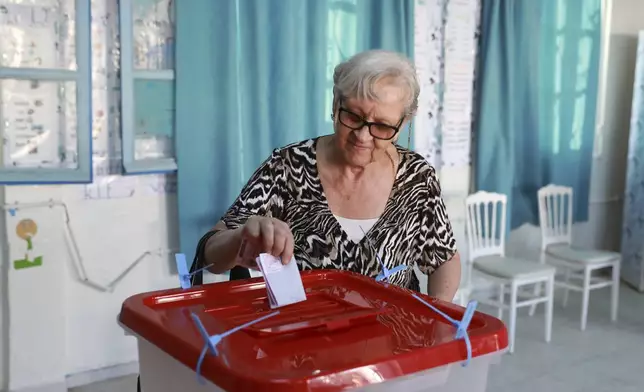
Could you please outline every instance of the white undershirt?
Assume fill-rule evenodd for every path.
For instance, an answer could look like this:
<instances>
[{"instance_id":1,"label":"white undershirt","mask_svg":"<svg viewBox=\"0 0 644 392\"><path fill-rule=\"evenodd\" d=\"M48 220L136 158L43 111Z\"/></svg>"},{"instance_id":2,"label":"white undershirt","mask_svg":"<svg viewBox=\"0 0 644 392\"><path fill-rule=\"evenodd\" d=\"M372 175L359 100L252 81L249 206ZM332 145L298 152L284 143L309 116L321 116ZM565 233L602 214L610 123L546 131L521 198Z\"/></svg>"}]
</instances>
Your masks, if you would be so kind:
<instances>
[{"instance_id":1,"label":"white undershirt","mask_svg":"<svg viewBox=\"0 0 644 392\"><path fill-rule=\"evenodd\" d=\"M368 232L373 226L377 222L378 218L368 219L349 219L334 215L336 219L340 224L342 228L353 242L360 242L364 236L364 233Z\"/></svg>"}]
</instances>

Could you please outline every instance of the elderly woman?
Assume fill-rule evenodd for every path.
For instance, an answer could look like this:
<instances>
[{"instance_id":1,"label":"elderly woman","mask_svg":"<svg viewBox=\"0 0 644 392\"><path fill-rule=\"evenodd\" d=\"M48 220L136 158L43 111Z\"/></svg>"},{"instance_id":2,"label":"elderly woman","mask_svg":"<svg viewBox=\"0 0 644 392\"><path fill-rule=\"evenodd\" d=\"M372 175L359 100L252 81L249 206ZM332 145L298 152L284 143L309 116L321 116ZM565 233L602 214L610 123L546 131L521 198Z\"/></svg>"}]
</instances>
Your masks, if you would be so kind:
<instances>
[{"instance_id":1,"label":"elderly woman","mask_svg":"<svg viewBox=\"0 0 644 392\"><path fill-rule=\"evenodd\" d=\"M413 265L428 276L428 294L451 302L460 282L460 262L435 171L420 155L396 145L400 130L408 124L417 109L419 86L414 67L409 60L396 53L378 50L360 53L335 68L334 77L333 119L334 134L296 143L274 150L270 157L257 169L234 203L212 230L202 239L197 253L200 265L212 264L210 270L214 273L223 273L238 265L253 268L255 255L265 251L288 263L293 256L300 269L342 269L375 277L382 271L376 253L389 269L401 265L407 266L389 277L391 283L417 291L421 289Z\"/></svg>"}]
</instances>

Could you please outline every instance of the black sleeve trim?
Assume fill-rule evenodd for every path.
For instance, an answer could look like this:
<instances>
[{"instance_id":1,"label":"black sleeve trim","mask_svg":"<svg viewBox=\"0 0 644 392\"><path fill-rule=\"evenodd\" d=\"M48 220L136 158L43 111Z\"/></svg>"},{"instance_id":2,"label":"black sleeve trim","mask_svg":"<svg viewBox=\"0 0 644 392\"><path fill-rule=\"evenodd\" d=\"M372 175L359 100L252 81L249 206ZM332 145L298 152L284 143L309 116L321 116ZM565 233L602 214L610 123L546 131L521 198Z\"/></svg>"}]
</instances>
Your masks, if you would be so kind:
<instances>
[{"instance_id":1,"label":"black sleeve trim","mask_svg":"<svg viewBox=\"0 0 644 392\"><path fill-rule=\"evenodd\" d=\"M205 263L205 249L207 241L214 235L222 230L211 230L202 236L197 245L193 262L190 269L190 273L191 273L206 266ZM199 271L199 272L191 276L191 285L203 285L203 271Z\"/></svg>"},{"instance_id":2,"label":"black sleeve trim","mask_svg":"<svg viewBox=\"0 0 644 392\"><path fill-rule=\"evenodd\" d=\"M189 272L191 273L206 266L205 251L207 241L214 235L220 232L222 230L212 230L203 235L198 243L195 253L195 257ZM251 278L249 269L239 266L234 266L230 272L230 280L236 280L247 279ZM203 285L203 270L191 276L191 285Z\"/></svg>"}]
</instances>

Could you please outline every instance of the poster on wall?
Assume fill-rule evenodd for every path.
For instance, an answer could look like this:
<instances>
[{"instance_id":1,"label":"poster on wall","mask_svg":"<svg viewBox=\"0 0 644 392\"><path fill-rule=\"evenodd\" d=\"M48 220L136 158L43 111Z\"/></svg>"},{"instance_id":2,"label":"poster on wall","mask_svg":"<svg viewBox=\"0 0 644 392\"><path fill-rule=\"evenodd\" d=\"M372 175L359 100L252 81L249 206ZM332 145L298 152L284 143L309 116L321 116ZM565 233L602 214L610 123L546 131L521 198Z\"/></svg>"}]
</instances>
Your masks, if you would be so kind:
<instances>
[{"instance_id":1,"label":"poster on wall","mask_svg":"<svg viewBox=\"0 0 644 392\"><path fill-rule=\"evenodd\" d=\"M471 155L472 121L474 94L474 83L476 63L478 17L479 9L479 0L450 0L447 5L447 17L445 29L445 62L444 81L445 89L443 99L441 147L442 155L442 165L449 167L461 167L470 165Z\"/></svg>"},{"instance_id":2,"label":"poster on wall","mask_svg":"<svg viewBox=\"0 0 644 392\"><path fill-rule=\"evenodd\" d=\"M433 166L439 169L441 160L440 123L443 97L444 47L444 34L447 0L415 0L414 25L414 58L421 89L419 97L418 110L414 123L414 142L415 150L423 156Z\"/></svg>"},{"instance_id":3,"label":"poster on wall","mask_svg":"<svg viewBox=\"0 0 644 392\"><path fill-rule=\"evenodd\" d=\"M421 89L418 112L414 124L414 143L416 151L425 157L429 163L439 170L442 166L454 167L469 166L471 159L471 139L477 40L479 24L480 0L415 0L415 61Z\"/></svg>"},{"instance_id":4,"label":"poster on wall","mask_svg":"<svg viewBox=\"0 0 644 392\"><path fill-rule=\"evenodd\" d=\"M43 260L43 256L37 253L37 251L34 246L34 238L38 231L38 227L35 221L31 219L23 219L18 222L15 230L16 234L21 240L25 241L25 248L24 257L13 261L14 269L18 270L42 266Z\"/></svg>"}]
</instances>

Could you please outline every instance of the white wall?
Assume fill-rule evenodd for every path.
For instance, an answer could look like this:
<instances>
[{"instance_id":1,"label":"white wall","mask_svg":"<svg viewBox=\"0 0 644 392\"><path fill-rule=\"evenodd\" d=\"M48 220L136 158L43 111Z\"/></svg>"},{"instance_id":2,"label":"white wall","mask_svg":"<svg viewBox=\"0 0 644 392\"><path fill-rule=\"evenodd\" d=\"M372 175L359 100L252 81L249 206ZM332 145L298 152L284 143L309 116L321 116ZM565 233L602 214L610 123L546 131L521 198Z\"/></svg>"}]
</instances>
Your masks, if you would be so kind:
<instances>
[{"instance_id":1,"label":"white wall","mask_svg":"<svg viewBox=\"0 0 644 392\"><path fill-rule=\"evenodd\" d=\"M7 216L8 243L10 252L9 263L24 253L25 244L12 232L18 220L27 217L36 221L40 229L34 240L35 254L44 256L43 266L22 270L9 269L9 386L11 391L46 384L63 383L68 375L136 360L136 349L132 340L124 338L115 321L122 300L134 293L173 285L167 257L151 256L134 268L115 288L113 293L99 291L80 283L64 235L65 222L63 209L59 207L41 207L32 209L18 210L15 217ZM142 186L132 198L109 200L83 200L83 186L61 186L57 187L6 187L6 201L11 202L26 203L51 199L63 201L68 207L71 224L87 276L100 285L106 285L144 252L176 247L176 241L168 241L166 233L170 220L166 203L172 198L162 195L146 194Z\"/></svg>"},{"instance_id":2,"label":"white wall","mask_svg":"<svg viewBox=\"0 0 644 392\"><path fill-rule=\"evenodd\" d=\"M4 189L7 204L19 203L15 216L6 213L8 237L9 261L24 256L25 244L13 231L19 219L30 218L37 222L39 229L34 241L34 255L44 255L43 266L20 270L8 269L9 321L9 391L45 385L64 385L66 376L137 361L137 354L134 339L125 336L115 321L124 298L136 293L178 286L170 254L177 249L176 196L172 194L158 193L150 185L152 177L122 177L114 180L135 191L131 197L110 199L85 199L86 186L8 187ZM20 205L50 200L61 200L69 209L70 225L78 247L82 263L75 263L74 252L69 250L65 236L65 219L64 208L59 206L20 209ZM107 286L142 255L141 261L115 285L113 292L104 292L81 282L76 264L81 265L89 281L100 286Z\"/></svg>"},{"instance_id":3,"label":"white wall","mask_svg":"<svg viewBox=\"0 0 644 392\"><path fill-rule=\"evenodd\" d=\"M0 243L0 391L4 391L7 387L8 377L8 368L9 364L8 357L9 353L8 346L9 339L8 320L9 307L8 286L8 263L5 262L6 258L7 244L3 239ZM6 227L4 214L0 213L0 239L6 238ZM4 192L0 192L0 203L4 204Z\"/></svg>"},{"instance_id":4,"label":"white wall","mask_svg":"<svg viewBox=\"0 0 644 392\"><path fill-rule=\"evenodd\" d=\"M644 29L644 21L642 17L644 9L644 3L639 0L611 0L612 6L612 14L611 34L616 35L628 35L635 36L639 30Z\"/></svg>"}]
</instances>

